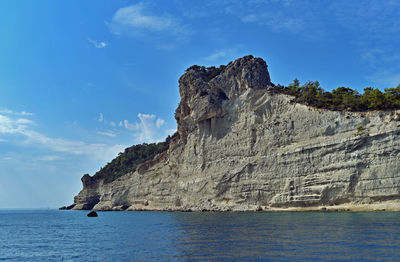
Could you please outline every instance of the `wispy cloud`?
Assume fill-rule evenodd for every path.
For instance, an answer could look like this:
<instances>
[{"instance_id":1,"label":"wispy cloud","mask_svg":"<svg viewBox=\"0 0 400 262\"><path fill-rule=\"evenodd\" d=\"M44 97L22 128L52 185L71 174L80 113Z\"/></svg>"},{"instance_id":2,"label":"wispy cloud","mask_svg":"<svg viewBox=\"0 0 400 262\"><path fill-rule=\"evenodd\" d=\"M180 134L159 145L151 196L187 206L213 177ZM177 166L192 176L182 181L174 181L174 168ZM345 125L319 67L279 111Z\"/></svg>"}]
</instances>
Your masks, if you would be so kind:
<instances>
[{"instance_id":1,"label":"wispy cloud","mask_svg":"<svg viewBox=\"0 0 400 262\"><path fill-rule=\"evenodd\" d=\"M99 113L99 115L96 121L102 124L103 124L103 129L104 127L107 129L112 129L110 130L97 131L96 133L103 136L114 137L118 136L117 135L117 133L115 130L116 125L114 121L109 121L104 117L103 113Z\"/></svg>"},{"instance_id":2,"label":"wispy cloud","mask_svg":"<svg viewBox=\"0 0 400 262\"><path fill-rule=\"evenodd\" d=\"M209 61L213 61L217 60L221 58L225 58L227 56L227 52L224 50L219 50L217 51L216 51L211 54L205 58L205 59Z\"/></svg>"},{"instance_id":3,"label":"wispy cloud","mask_svg":"<svg viewBox=\"0 0 400 262\"><path fill-rule=\"evenodd\" d=\"M160 118L159 117L156 121L156 127L159 128L165 124L165 120L164 120Z\"/></svg>"},{"instance_id":4,"label":"wispy cloud","mask_svg":"<svg viewBox=\"0 0 400 262\"><path fill-rule=\"evenodd\" d=\"M35 114L29 112L23 111L17 112L19 111L15 111L8 109L2 109L1 111L0 109L0 113L9 115L26 116L31 116Z\"/></svg>"},{"instance_id":5,"label":"wispy cloud","mask_svg":"<svg viewBox=\"0 0 400 262\"><path fill-rule=\"evenodd\" d=\"M399 72L395 72L392 70L381 70L366 77L367 80L377 85L377 87L384 88L393 88L399 85L400 83L400 74Z\"/></svg>"},{"instance_id":6,"label":"wispy cloud","mask_svg":"<svg viewBox=\"0 0 400 262\"><path fill-rule=\"evenodd\" d=\"M107 45L107 43L103 41L98 41L88 38L88 41L96 48L100 48L98 49L105 48Z\"/></svg>"},{"instance_id":7,"label":"wispy cloud","mask_svg":"<svg viewBox=\"0 0 400 262\"><path fill-rule=\"evenodd\" d=\"M106 160L112 157L117 153L124 149L127 145L116 145L96 144L61 138L55 138L49 137L32 129L35 124L33 120L22 118L16 118L0 114L0 135L9 136L21 136L25 139L11 139L10 142L20 146L29 146L49 150L55 152L77 155L86 155L93 156L99 159Z\"/></svg>"},{"instance_id":8,"label":"wispy cloud","mask_svg":"<svg viewBox=\"0 0 400 262\"><path fill-rule=\"evenodd\" d=\"M144 13L145 8L144 4L140 3L139 4L133 5L126 7L121 8L117 10L113 17L113 22L119 25L123 26L127 26L133 28L143 28L152 30L157 31L165 30L176 27L174 20L170 17L149 15Z\"/></svg>"},{"instance_id":9,"label":"wispy cloud","mask_svg":"<svg viewBox=\"0 0 400 262\"><path fill-rule=\"evenodd\" d=\"M133 131L135 136L140 143L145 142L153 142L160 141L164 139L164 135L159 128L165 124L165 120L158 118L153 114L146 114L138 113L138 117L140 121L139 122L131 123L127 120L120 122L120 126L121 125L128 130Z\"/></svg>"},{"instance_id":10,"label":"wispy cloud","mask_svg":"<svg viewBox=\"0 0 400 262\"><path fill-rule=\"evenodd\" d=\"M265 27L277 32L285 32L298 34L302 34L306 28L312 25L316 30L314 23L310 22L318 15L313 13L313 9L309 8L307 1L298 2L294 1L261 0L260 0L256 1L245 1L241 2L233 1L224 1L218 5L222 4L222 10L224 10L226 14L234 16L244 23L250 23Z\"/></svg>"},{"instance_id":11,"label":"wispy cloud","mask_svg":"<svg viewBox=\"0 0 400 262\"><path fill-rule=\"evenodd\" d=\"M400 20L396 19L400 8L400 1L377 1L373 0L353 1L344 0L330 1L323 1L305 0L301 1L279 0L257 0L243 1L225 0L223 1L215 1L214 5L216 10L223 10L225 14L233 16L239 19L243 23L249 23L268 28L276 32L294 34L318 40L322 37L326 38L341 35L345 32L353 35L353 37L369 39L394 38L400 39Z\"/></svg>"},{"instance_id":12,"label":"wispy cloud","mask_svg":"<svg viewBox=\"0 0 400 262\"><path fill-rule=\"evenodd\" d=\"M216 50L209 55L204 58L206 61L215 62L223 59L226 60L226 59L233 60L237 57L248 53L243 53L244 49L243 45L239 44L226 48Z\"/></svg>"},{"instance_id":13,"label":"wispy cloud","mask_svg":"<svg viewBox=\"0 0 400 262\"><path fill-rule=\"evenodd\" d=\"M110 131L98 131L95 133L102 135L110 137L115 137L116 135L114 132Z\"/></svg>"},{"instance_id":14,"label":"wispy cloud","mask_svg":"<svg viewBox=\"0 0 400 262\"><path fill-rule=\"evenodd\" d=\"M35 160L47 162L49 162L64 159L60 156L56 155L44 155L46 156L42 156L35 158Z\"/></svg>"},{"instance_id":15,"label":"wispy cloud","mask_svg":"<svg viewBox=\"0 0 400 262\"><path fill-rule=\"evenodd\" d=\"M273 31L282 32L301 33L305 27L304 20L300 18L294 17L286 17L282 12L278 12L274 17L270 12L263 13L254 13L246 15L239 17L243 23L255 23L261 26L265 26L271 28Z\"/></svg>"},{"instance_id":16,"label":"wispy cloud","mask_svg":"<svg viewBox=\"0 0 400 262\"><path fill-rule=\"evenodd\" d=\"M164 128L163 128L166 124L165 120L153 114L147 114L139 113L137 116L140 121L132 121L127 119L116 122L107 120L105 116L101 112L97 120L101 125L102 123L101 130L96 131L97 134L111 138L116 137L123 137L127 135L131 136L133 132L135 139L135 143L151 142L155 142L164 140L166 135Z\"/></svg>"},{"instance_id":17,"label":"wispy cloud","mask_svg":"<svg viewBox=\"0 0 400 262\"><path fill-rule=\"evenodd\" d=\"M380 47L369 47L364 44L360 44L360 49L359 53L360 57L360 61L365 65L373 69L377 69L378 68L382 65L392 64L394 66L390 66L390 69L399 64L400 60L400 54L397 50L389 49L384 49Z\"/></svg>"},{"instance_id":18,"label":"wispy cloud","mask_svg":"<svg viewBox=\"0 0 400 262\"><path fill-rule=\"evenodd\" d=\"M139 3L137 4L120 8L116 11L111 21L108 25L112 33L118 35L125 35L135 37L145 41L149 41L157 45L157 47L166 49L173 48L180 41L186 41L191 32L187 27L180 22L177 18L169 14L160 14L162 15L153 14L149 7L143 3Z\"/></svg>"},{"instance_id":19,"label":"wispy cloud","mask_svg":"<svg viewBox=\"0 0 400 262\"><path fill-rule=\"evenodd\" d=\"M104 121L104 117L102 113L99 113L98 122L103 122Z\"/></svg>"},{"instance_id":20,"label":"wispy cloud","mask_svg":"<svg viewBox=\"0 0 400 262\"><path fill-rule=\"evenodd\" d=\"M0 134L14 134L23 133L27 128L27 124L32 124L34 123L30 120L17 118L19 119L13 119L8 116L2 115L0 113Z\"/></svg>"},{"instance_id":21,"label":"wispy cloud","mask_svg":"<svg viewBox=\"0 0 400 262\"><path fill-rule=\"evenodd\" d=\"M341 25L344 29L355 31L359 36L371 39L373 38L378 39L390 37L391 39L395 38L400 39L400 22L397 18L400 7L400 1L376 1L372 0L354 1L339 0L330 2L330 4L326 6L327 11L331 12L332 18L337 24Z\"/></svg>"},{"instance_id":22,"label":"wispy cloud","mask_svg":"<svg viewBox=\"0 0 400 262\"><path fill-rule=\"evenodd\" d=\"M203 60L202 64L207 65L214 66L220 64L220 65L230 63L228 62L235 60L237 57L241 57L252 53L251 49L247 48L245 45L241 44L236 44L234 45L230 45L230 47L224 48L216 49L204 57L203 58L204 62Z\"/></svg>"}]
</instances>

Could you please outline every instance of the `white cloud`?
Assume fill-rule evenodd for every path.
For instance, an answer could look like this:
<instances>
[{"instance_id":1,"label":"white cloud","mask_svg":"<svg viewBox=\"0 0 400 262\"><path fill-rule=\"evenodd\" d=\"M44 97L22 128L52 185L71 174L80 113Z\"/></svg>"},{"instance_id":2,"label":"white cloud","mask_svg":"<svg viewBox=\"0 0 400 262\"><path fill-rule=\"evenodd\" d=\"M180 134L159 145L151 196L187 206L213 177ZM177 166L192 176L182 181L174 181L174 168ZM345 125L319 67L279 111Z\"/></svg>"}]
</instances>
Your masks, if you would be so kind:
<instances>
[{"instance_id":1,"label":"white cloud","mask_svg":"<svg viewBox=\"0 0 400 262\"><path fill-rule=\"evenodd\" d=\"M27 146L31 146L48 150L55 152L77 155L86 155L93 156L96 158L104 160L108 160L126 147L125 145L117 145L95 144L85 142L60 138L52 138L31 129L35 122L28 119L14 119L8 116L0 115L0 135L15 136L13 135L23 136L25 140L18 139L12 140L18 145Z\"/></svg>"},{"instance_id":2,"label":"white cloud","mask_svg":"<svg viewBox=\"0 0 400 262\"><path fill-rule=\"evenodd\" d=\"M145 8L143 4L139 3L140 4L133 5L126 7L121 8L117 10L113 17L113 22L120 25L124 26L128 26L134 28L143 28L157 31L169 29L174 25L174 21L170 18L161 16L157 16L147 15L143 13Z\"/></svg>"},{"instance_id":3,"label":"white cloud","mask_svg":"<svg viewBox=\"0 0 400 262\"><path fill-rule=\"evenodd\" d=\"M105 48L107 45L107 43L103 41L101 41L99 42L92 39L88 38L88 41L95 47L101 49L101 48Z\"/></svg>"},{"instance_id":4,"label":"white cloud","mask_svg":"<svg viewBox=\"0 0 400 262\"><path fill-rule=\"evenodd\" d=\"M0 134L16 134L23 133L26 129L27 128L26 124L28 124L28 121L22 121L14 120L9 117L4 115L0 115Z\"/></svg>"},{"instance_id":5,"label":"white cloud","mask_svg":"<svg viewBox=\"0 0 400 262\"><path fill-rule=\"evenodd\" d=\"M137 38L143 41L150 42L160 49L171 49L188 40L188 36L192 34L193 30L188 30L187 26L183 25L178 19L171 15L163 13L162 15L153 14L154 10L151 10L148 5L141 3L120 8L116 11L110 23L106 23L113 34L122 36L123 35Z\"/></svg>"},{"instance_id":6,"label":"white cloud","mask_svg":"<svg viewBox=\"0 0 400 262\"><path fill-rule=\"evenodd\" d=\"M138 130L140 128L140 124L138 123L131 124L128 120L124 120L123 123L123 125L126 129L134 131Z\"/></svg>"},{"instance_id":7,"label":"white cloud","mask_svg":"<svg viewBox=\"0 0 400 262\"><path fill-rule=\"evenodd\" d=\"M127 120L123 120L123 126L127 129L135 132L134 134L137 138L139 143L148 142L153 142L160 141L164 139L164 135L160 130L161 126L165 124L165 120L158 118L153 114L146 114L138 113L138 117L140 121L135 123L131 123Z\"/></svg>"},{"instance_id":8,"label":"white cloud","mask_svg":"<svg viewBox=\"0 0 400 262\"><path fill-rule=\"evenodd\" d=\"M104 121L104 117L102 113L99 113L98 122L103 122Z\"/></svg>"},{"instance_id":9,"label":"white cloud","mask_svg":"<svg viewBox=\"0 0 400 262\"><path fill-rule=\"evenodd\" d=\"M93 155L99 158L103 158L102 154L103 155L116 155L114 154L110 154L111 151L116 153L120 151L126 147L121 145L115 145L111 146L104 144L92 144L80 141L71 140L59 138L51 138L39 133L31 130L27 130L23 133L27 138L25 142L26 144L35 145L41 147L46 148L55 152L67 153L77 155Z\"/></svg>"},{"instance_id":10,"label":"white cloud","mask_svg":"<svg viewBox=\"0 0 400 262\"><path fill-rule=\"evenodd\" d=\"M34 121L28 119L22 118L20 118L16 120L16 123L19 124L34 124Z\"/></svg>"},{"instance_id":11,"label":"white cloud","mask_svg":"<svg viewBox=\"0 0 400 262\"><path fill-rule=\"evenodd\" d=\"M225 63L227 59L228 61L233 60L238 57L245 55L252 52L246 51L247 48L241 44L237 44L228 48L218 49L213 52L209 55L203 59L214 64L219 63Z\"/></svg>"},{"instance_id":12,"label":"white cloud","mask_svg":"<svg viewBox=\"0 0 400 262\"><path fill-rule=\"evenodd\" d=\"M111 131L103 132L105 131L98 131L97 134L98 134L110 137L114 137L117 135Z\"/></svg>"},{"instance_id":13,"label":"white cloud","mask_svg":"<svg viewBox=\"0 0 400 262\"><path fill-rule=\"evenodd\" d=\"M99 115L97 119L97 122L110 126L113 130L114 127L116 127L116 123L113 121L109 121L105 118L103 113L99 113ZM110 136L110 134L112 133L108 132L108 136ZM120 122L120 126L122 126L121 124ZM101 135L105 135L104 133Z\"/></svg>"},{"instance_id":14,"label":"white cloud","mask_svg":"<svg viewBox=\"0 0 400 262\"><path fill-rule=\"evenodd\" d=\"M31 116L34 114L29 112L23 111L19 112L7 109L2 109L1 111L0 109L0 113L6 114L9 115L27 116Z\"/></svg>"},{"instance_id":15,"label":"white cloud","mask_svg":"<svg viewBox=\"0 0 400 262\"><path fill-rule=\"evenodd\" d=\"M20 111L22 112L17 113L23 116L31 116L34 114L29 112L24 111Z\"/></svg>"},{"instance_id":16,"label":"white cloud","mask_svg":"<svg viewBox=\"0 0 400 262\"><path fill-rule=\"evenodd\" d=\"M48 156L44 156L38 157L34 160L49 162L57 160L59 160L63 159L63 158L57 155L46 155Z\"/></svg>"},{"instance_id":17,"label":"white cloud","mask_svg":"<svg viewBox=\"0 0 400 262\"><path fill-rule=\"evenodd\" d=\"M160 118L159 117L156 121L156 127L159 128L163 125L165 124L165 120L164 120Z\"/></svg>"}]
</instances>

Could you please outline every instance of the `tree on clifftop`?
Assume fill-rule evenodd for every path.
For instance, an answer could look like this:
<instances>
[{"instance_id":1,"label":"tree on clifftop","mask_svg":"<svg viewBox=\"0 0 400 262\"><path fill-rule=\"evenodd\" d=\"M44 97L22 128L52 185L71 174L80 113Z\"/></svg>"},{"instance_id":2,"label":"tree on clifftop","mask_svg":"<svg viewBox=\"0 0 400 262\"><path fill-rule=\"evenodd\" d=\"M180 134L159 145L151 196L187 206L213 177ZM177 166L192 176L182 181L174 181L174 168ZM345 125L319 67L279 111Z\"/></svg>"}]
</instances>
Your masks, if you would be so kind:
<instances>
[{"instance_id":1,"label":"tree on clifftop","mask_svg":"<svg viewBox=\"0 0 400 262\"><path fill-rule=\"evenodd\" d=\"M295 97L294 101L296 102L305 104L311 106L333 110L346 110L355 111L400 109L400 84L395 88L387 88L383 94L379 89L370 87L364 89L364 93L359 95L358 91L347 87L339 87L331 92L327 92L323 90L318 81L310 81L300 87L300 81L296 78L288 87L280 87L281 92L291 95Z\"/></svg>"}]
</instances>

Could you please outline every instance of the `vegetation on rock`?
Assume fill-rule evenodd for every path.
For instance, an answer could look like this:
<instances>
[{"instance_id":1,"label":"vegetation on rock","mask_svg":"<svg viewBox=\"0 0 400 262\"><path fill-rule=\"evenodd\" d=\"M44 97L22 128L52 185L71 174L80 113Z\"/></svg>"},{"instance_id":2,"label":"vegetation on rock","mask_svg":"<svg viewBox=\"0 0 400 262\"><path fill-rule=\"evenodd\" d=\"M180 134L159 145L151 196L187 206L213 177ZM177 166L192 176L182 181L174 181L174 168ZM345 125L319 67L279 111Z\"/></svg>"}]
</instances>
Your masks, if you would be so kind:
<instances>
[{"instance_id":1,"label":"vegetation on rock","mask_svg":"<svg viewBox=\"0 0 400 262\"><path fill-rule=\"evenodd\" d=\"M226 68L226 66L222 65L221 65L218 67L213 66L209 67L201 66L197 65L193 65L185 70L186 73L192 70L197 71L200 75L201 77L207 81L209 81L218 75L222 72L222 70Z\"/></svg>"},{"instance_id":2,"label":"vegetation on rock","mask_svg":"<svg viewBox=\"0 0 400 262\"><path fill-rule=\"evenodd\" d=\"M331 92L325 91L323 90L318 81L313 82L311 81L301 86L299 80L295 79L292 84L286 87L279 85L275 86L280 92L291 95L295 97L294 102L305 104L311 106L337 111L341 111L345 110L350 111L385 110L400 109L400 84L395 88L391 88L385 89L383 93L378 89L370 87L365 88L363 94L361 94L356 90L346 87L339 87Z\"/></svg>"},{"instance_id":3,"label":"vegetation on rock","mask_svg":"<svg viewBox=\"0 0 400 262\"><path fill-rule=\"evenodd\" d=\"M149 144L145 143L128 147L109 163L98 171L93 177L94 180L104 180L104 183L109 183L126 174L130 172L134 172L138 166L140 164L155 157L158 154L163 152L168 149L172 137L168 136L164 142L154 143ZM177 135L176 132L173 137Z\"/></svg>"}]
</instances>

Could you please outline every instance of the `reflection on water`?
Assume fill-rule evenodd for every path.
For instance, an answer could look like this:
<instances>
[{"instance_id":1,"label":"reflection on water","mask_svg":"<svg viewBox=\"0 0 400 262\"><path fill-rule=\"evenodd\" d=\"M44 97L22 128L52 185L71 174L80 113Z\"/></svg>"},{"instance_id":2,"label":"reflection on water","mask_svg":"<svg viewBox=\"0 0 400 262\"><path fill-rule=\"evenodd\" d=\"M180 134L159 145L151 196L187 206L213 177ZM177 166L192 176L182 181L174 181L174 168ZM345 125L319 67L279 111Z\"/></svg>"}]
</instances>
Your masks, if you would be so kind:
<instances>
[{"instance_id":1,"label":"reflection on water","mask_svg":"<svg viewBox=\"0 0 400 262\"><path fill-rule=\"evenodd\" d=\"M316 212L294 213L281 212L271 213L177 213L155 212L99 212L99 218L86 218L86 212L78 211L4 211L0 212L0 260L15 261L121 261L176 260L180 261L209 260L239 261L248 260L301 260L305 261L314 260L369 260L396 261L400 253L399 233L400 229L400 213L392 212Z\"/></svg>"}]
</instances>

